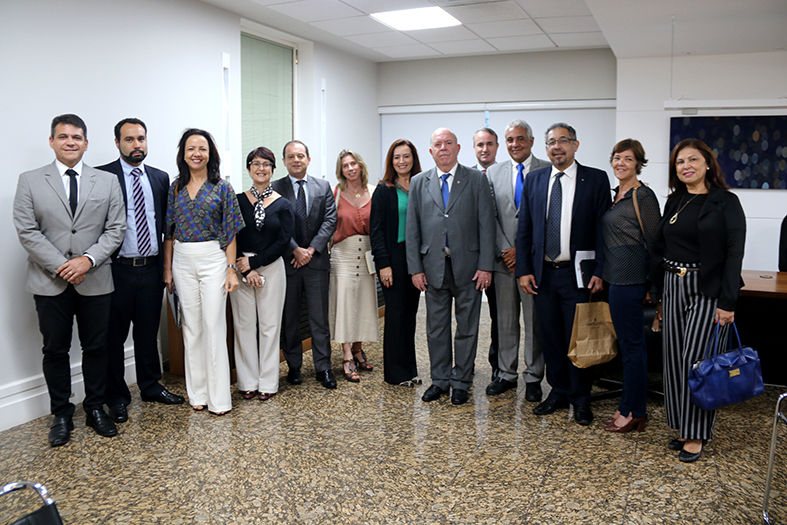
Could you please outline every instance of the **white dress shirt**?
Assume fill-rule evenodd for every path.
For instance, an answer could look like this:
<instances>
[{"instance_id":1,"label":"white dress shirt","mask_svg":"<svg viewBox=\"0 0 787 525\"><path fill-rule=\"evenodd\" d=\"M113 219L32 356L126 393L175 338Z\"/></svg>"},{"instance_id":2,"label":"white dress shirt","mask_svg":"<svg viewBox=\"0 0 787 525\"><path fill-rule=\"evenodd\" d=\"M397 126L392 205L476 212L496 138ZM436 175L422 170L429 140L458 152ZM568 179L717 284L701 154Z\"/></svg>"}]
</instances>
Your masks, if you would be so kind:
<instances>
[{"instance_id":1,"label":"white dress shirt","mask_svg":"<svg viewBox=\"0 0 787 525\"><path fill-rule=\"evenodd\" d=\"M70 198L70 176L66 174L67 170L71 169L76 172L77 190L77 203L79 199L79 192L81 188L81 176L83 169L83 163L81 160L72 168L70 168L56 159L55 162L65 188L65 193L68 201Z\"/></svg>"},{"instance_id":2,"label":"white dress shirt","mask_svg":"<svg viewBox=\"0 0 787 525\"><path fill-rule=\"evenodd\" d=\"M523 162L523 180L526 179L528 173L529 173L533 158L532 154ZM514 192L516 194L516 188L518 173L517 163L512 159L512 181Z\"/></svg>"},{"instance_id":3,"label":"white dress shirt","mask_svg":"<svg viewBox=\"0 0 787 525\"><path fill-rule=\"evenodd\" d=\"M450 196L450 191L452 187L453 180L454 180L457 169L458 163L457 163L447 172L443 172L439 167L435 168L440 178L440 187L442 192L442 186L445 182L448 184L449 194ZM446 173L450 173L450 175L444 183L442 176Z\"/></svg>"},{"instance_id":4,"label":"white dress shirt","mask_svg":"<svg viewBox=\"0 0 787 525\"><path fill-rule=\"evenodd\" d=\"M564 175L560 179L562 190L561 231L560 254L554 262L570 261L570 241L573 207L573 203L575 194L577 173L577 162L573 162L567 169L563 170ZM556 179L556 174L561 171L553 166L550 177L548 190L546 212L548 217L549 209L549 204L552 192L552 186ZM550 260L546 256L544 260Z\"/></svg>"}]
</instances>

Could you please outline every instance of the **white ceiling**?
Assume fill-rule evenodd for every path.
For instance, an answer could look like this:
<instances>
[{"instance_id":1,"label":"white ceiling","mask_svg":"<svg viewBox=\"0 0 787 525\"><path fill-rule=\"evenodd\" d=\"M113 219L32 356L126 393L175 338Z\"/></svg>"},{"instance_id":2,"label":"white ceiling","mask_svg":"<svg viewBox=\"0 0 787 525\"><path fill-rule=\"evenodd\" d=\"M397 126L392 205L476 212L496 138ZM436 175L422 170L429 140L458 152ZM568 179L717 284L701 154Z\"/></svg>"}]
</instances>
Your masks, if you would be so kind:
<instances>
[{"instance_id":1,"label":"white ceiling","mask_svg":"<svg viewBox=\"0 0 787 525\"><path fill-rule=\"evenodd\" d=\"M258 23L306 39L327 44L376 62L451 56L486 55L550 50L611 48L618 58L635 57L670 56L673 48L673 22L674 15L674 54L720 54L761 52L787 48L787 0L203 0ZM435 5L442 7L461 22L461 26L440 29L400 32L369 18L369 13Z\"/></svg>"}]
</instances>

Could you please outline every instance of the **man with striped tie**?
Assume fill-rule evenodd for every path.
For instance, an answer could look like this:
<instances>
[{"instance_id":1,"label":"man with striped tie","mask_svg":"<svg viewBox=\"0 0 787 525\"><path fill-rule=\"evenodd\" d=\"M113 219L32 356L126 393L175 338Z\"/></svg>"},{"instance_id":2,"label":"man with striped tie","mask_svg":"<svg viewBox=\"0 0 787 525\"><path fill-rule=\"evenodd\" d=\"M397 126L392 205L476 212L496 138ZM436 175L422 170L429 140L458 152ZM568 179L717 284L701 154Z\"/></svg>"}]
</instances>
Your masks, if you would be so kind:
<instances>
[{"instance_id":1,"label":"man with striped tie","mask_svg":"<svg viewBox=\"0 0 787 525\"><path fill-rule=\"evenodd\" d=\"M125 380L124 345L132 322L136 376L142 400L170 404L182 404L185 398L170 392L159 382L162 376L157 342L163 290L162 240L166 213L166 202L169 178L165 172L142 163L147 155L146 124L137 118L125 118L114 127L115 142L120 154L119 160L97 168L113 173L118 177L126 206L126 234L120 249L112 255L112 273L115 288L111 300L108 340L108 364L105 396L109 416L116 422L124 422L128 420L127 407L131 401L131 395Z\"/></svg>"}]
</instances>

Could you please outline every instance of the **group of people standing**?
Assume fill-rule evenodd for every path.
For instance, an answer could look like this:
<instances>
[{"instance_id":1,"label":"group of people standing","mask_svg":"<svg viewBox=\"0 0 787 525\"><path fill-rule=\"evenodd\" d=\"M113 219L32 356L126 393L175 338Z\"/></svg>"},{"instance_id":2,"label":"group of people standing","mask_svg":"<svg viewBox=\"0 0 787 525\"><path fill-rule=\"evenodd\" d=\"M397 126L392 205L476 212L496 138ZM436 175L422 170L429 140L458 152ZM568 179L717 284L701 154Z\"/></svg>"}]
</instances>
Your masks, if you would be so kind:
<instances>
[{"instance_id":1,"label":"group of people standing","mask_svg":"<svg viewBox=\"0 0 787 525\"><path fill-rule=\"evenodd\" d=\"M700 355L715 323L732 323L739 293L746 220L738 199L729 190L711 150L696 138L679 142L670 157L669 194L663 218L655 193L637 178L648 161L641 143L627 138L614 146L609 160L619 184L612 193L606 172L579 164L574 157L580 145L574 128L559 122L545 130L546 162L532 155L535 136L526 121L514 119L504 131L509 160L496 164L497 134L488 127L477 131L473 144L479 163L474 168L458 164L459 143L454 132L440 127L431 137L430 152L436 167L423 172L415 145L400 138L388 148L382 180L374 186L363 158L351 149L340 151L336 164L337 187L308 174L309 149L298 139L285 144L281 156L288 175L272 182L277 159L268 147L255 148L245 159L252 186L238 195L220 175L220 159L213 136L201 129L186 129L177 145L178 176L170 186L167 174L143 163L147 153L147 127L138 119L123 119L114 129L120 159L95 170L82 163L88 130L76 114L55 117L49 136L56 162L20 176L14 203L14 224L28 256L27 289L34 294L44 345L44 372L55 418L48 437L53 447L68 443L73 426L68 352L74 315L82 344L86 422L104 437L117 435L116 423L126 421L131 397L124 380L123 345L132 322L138 382L142 400L178 405L186 401L163 387L156 341L163 285L179 297L182 317L187 396L193 409L223 415L232 409L225 315L227 293L232 304L238 389L244 399L268 400L279 391L279 348L288 362L287 382L302 384L301 311L306 303L316 379L328 390L337 387L331 368L331 339L342 345L342 376L357 383L362 371L374 370L361 344L379 339L375 274L385 296L384 379L389 384L412 387L421 383L416 365L415 334L419 295L425 292L431 384L421 398L430 403L450 392L453 405L467 403L473 379L482 292L488 291L493 320L492 379L485 393L494 396L516 388L521 371L534 414L542 416L573 406L576 423L591 425L590 391L593 372L575 367L567 356L576 305L607 287L624 369L623 397L615 414L603 421L608 432L644 431L647 364L643 302L652 301L663 307L664 357L667 422L679 435L667 445L685 461L695 461L713 432L714 415L690 404L687 371ZM574 268L578 255L587 259L585 282L578 283ZM522 324L524 328L524 367L518 367ZM545 400L540 386L545 375L551 390ZM457 319L452 336L451 310Z\"/></svg>"}]
</instances>

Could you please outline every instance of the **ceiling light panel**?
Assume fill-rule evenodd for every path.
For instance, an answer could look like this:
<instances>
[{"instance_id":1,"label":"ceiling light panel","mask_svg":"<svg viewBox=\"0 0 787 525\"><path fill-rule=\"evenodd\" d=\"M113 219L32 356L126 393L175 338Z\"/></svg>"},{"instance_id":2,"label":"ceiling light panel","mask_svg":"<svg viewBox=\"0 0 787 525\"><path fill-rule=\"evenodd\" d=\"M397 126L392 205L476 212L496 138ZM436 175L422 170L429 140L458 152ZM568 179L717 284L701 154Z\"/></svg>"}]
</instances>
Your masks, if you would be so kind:
<instances>
[{"instance_id":1,"label":"ceiling light panel","mask_svg":"<svg viewBox=\"0 0 787 525\"><path fill-rule=\"evenodd\" d=\"M425 29L434 29L461 25L461 22L439 7L428 7L426 8L407 9L403 10L373 13L370 15L375 19L399 31L413 31Z\"/></svg>"}]
</instances>

